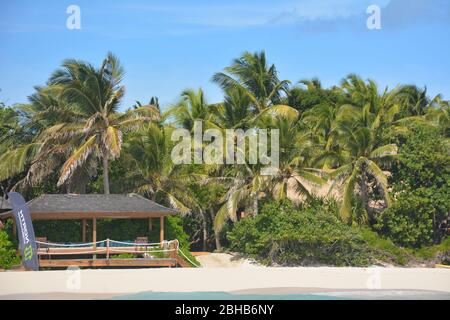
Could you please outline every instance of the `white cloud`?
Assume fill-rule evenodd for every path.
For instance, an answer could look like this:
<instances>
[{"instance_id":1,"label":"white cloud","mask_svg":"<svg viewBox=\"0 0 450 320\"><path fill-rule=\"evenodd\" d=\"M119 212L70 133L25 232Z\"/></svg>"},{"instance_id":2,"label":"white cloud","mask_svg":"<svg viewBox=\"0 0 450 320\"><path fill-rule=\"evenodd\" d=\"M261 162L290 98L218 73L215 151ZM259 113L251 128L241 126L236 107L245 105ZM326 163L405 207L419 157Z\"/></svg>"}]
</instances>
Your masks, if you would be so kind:
<instances>
[{"instance_id":1,"label":"white cloud","mask_svg":"<svg viewBox=\"0 0 450 320\"><path fill-rule=\"evenodd\" d=\"M227 28L238 27L251 27L262 26L270 24L290 24L301 20L306 21L339 19L349 17L357 14L364 13L368 5L372 4L376 0L300 0L298 1L280 1L268 3L263 2L222 4L182 5L124 5L119 8L123 9L143 13L164 21L188 24L207 27L223 27ZM384 5L390 0L377 0L377 4Z\"/></svg>"}]
</instances>

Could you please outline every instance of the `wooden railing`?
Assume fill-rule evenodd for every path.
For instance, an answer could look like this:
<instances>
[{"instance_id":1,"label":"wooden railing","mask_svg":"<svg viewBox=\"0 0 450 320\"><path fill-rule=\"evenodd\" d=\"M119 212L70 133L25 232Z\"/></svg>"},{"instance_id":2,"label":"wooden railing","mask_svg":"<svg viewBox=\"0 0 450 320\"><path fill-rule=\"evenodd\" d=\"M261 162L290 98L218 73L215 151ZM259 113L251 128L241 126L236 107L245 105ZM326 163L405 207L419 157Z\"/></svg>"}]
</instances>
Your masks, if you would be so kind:
<instances>
[{"instance_id":1,"label":"wooden railing","mask_svg":"<svg viewBox=\"0 0 450 320\"><path fill-rule=\"evenodd\" d=\"M131 243L107 239L105 240L88 243L70 244L56 243L37 241L39 262L41 267L91 266L160 266L166 266L171 267L177 265L186 266L178 256L179 244L177 240L158 242L160 243ZM120 257L121 254L130 254L134 257Z\"/></svg>"}]
</instances>

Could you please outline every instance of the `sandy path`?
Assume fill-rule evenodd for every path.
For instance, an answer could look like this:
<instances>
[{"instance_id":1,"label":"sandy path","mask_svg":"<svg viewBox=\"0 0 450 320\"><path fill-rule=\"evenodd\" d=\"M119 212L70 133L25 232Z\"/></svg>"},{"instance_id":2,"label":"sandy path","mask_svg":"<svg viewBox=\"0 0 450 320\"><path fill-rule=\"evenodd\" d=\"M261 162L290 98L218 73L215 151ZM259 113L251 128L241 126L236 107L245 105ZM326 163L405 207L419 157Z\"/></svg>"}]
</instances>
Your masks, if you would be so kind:
<instances>
[{"instance_id":1,"label":"sandy path","mask_svg":"<svg viewBox=\"0 0 450 320\"><path fill-rule=\"evenodd\" d=\"M200 263L203 268L224 268L245 267L258 267L258 264L256 262L246 259L239 258L233 255L226 253L212 253L204 255L198 256L196 258Z\"/></svg>"}]
</instances>

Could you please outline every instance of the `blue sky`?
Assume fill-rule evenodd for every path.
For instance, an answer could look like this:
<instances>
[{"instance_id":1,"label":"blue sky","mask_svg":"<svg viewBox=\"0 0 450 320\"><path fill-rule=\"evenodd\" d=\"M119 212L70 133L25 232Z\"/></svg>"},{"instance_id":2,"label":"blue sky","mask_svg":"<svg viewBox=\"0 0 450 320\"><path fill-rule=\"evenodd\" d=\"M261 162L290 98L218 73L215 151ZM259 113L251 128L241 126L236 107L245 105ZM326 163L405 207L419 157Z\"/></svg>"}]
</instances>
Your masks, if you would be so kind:
<instances>
[{"instance_id":1,"label":"blue sky","mask_svg":"<svg viewBox=\"0 0 450 320\"><path fill-rule=\"evenodd\" d=\"M236 0L172 1L104 0L12 1L0 0L0 100L10 104L26 101L26 97L33 92L33 85L44 85L49 76L65 58L78 58L99 65L108 51L113 51L121 59L126 71L124 82L127 92L121 108L130 107L136 99L146 103L152 95L157 95L164 107L176 101L181 91L188 88L203 87L210 102L221 101L221 90L210 81L212 75L226 66L243 52L265 50L269 61L276 64L281 79L289 79L294 83L305 78L318 77L326 87L335 84L349 73L357 73L366 78L373 78L382 86L394 86L400 83L411 83L428 87L429 94L443 93L446 99L450 99L450 0L334 0L254 1ZM382 30L371 30L366 29L367 7L371 4L380 5ZM81 8L81 30L66 29L67 8L72 3Z\"/></svg>"}]
</instances>

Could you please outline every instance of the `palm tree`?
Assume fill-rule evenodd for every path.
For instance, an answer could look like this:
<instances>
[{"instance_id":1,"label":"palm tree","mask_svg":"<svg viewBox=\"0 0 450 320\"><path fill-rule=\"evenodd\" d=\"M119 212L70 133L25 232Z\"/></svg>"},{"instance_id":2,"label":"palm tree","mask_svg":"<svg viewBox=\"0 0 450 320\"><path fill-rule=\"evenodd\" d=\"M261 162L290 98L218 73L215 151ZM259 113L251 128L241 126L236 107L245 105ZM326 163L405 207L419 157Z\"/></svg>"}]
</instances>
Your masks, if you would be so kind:
<instances>
[{"instance_id":1,"label":"palm tree","mask_svg":"<svg viewBox=\"0 0 450 320\"><path fill-rule=\"evenodd\" d=\"M314 78L310 79L304 79L299 81L299 83L303 84L308 90L322 90L322 86L321 81L317 78Z\"/></svg>"},{"instance_id":2,"label":"palm tree","mask_svg":"<svg viewBox=\"0 0 450 320\"><path fill-rule=\"evenodd\" d=\"M376 83L370 79L366 82L356 75L351 74L341 82L341 92L344 96L345 102L333 116L334 120L330 122L328 115L332 114L325 112L325 118L318 113L315 117L324 118L318 122L324 124L326 128L331 128L331 141L327 141L327 145L338 145L337 149L331 150L326 147L323 153L318 159L320 161L324 160L339 167L330 173L333 183L332 188L340 184L344 186L343 199L340 214L343 219L350 219L352 206L356 197L360 200L370 220L374 220L373 211L369 206L369 197L371 192L378 190L383 197L385 206L389 206L390 202L387 179L380 166L387 164L395 158L397 153L397 146L393 144L383 144L381 137L383 129L394 123L401 109L402 97L402 87L397 87L392 90L385 89L381 94ZM325 124L332 123L330 127Z\"/></svg>"},{"instance_id":3,"label":"palm tree","mask_svg":"<svg viewBox=\"0 0 450 320\"><path fill-rule=\"evenodd\" d=\"M155 201L161 201L166 203L178 210L183 214L189 214L195 202L186 191L186 183L192 180L188 174L184 174L181 166L175 166L171 160L171 152L173 144L171 140L171 134L175 128L168 126L160 126L155 123L149 123L137 131L129 134L127 141L124 147L127 155L132 164L128 171L130 171L126 179L130 180L135 186L135 190L143 193L151 199Z\"/></svg>"},{"instance_id":4,"label":"palm tree","mask_svg":"<svg viewBox=\"0 0 450 320\"><path fill-rule=\"evenodd\" d=\"M313 168L312 161L316 146L310 136L309 132L301 131L301 121L298 113L295 115L278 116L271 118L270 128L279 130L279 147L280 151L279 158L279 169L275 175L266 176L266 184L267 192L271 193L274 199L279 200L288 198L288 191L292 189L293 195L297 198L300 196L311 198L307 185L318 186L322 185L326 182L320 177L322 170Z\"/></svg>"},{"instance_id":5,"label":"palm tree","mask_svg":"<svg viewBox=\"0 0 450 320\"><path fill-rule=\"evenodd\" d=\"M145 122L156 119L160 113L154 106L146 106L131 110L123 114L118 113L118 107L124 94L124 87L120 85L124 72L119 60L113 54L109 53L99 69L85 62L71 59L63 62L62 68L53 73L49 81L50 85L61 87L60 98L77 112L78 117L76 122L62 122L46 130L46 134L52 138L60 138L71 137L71 142L75 150L64 164L59 178L58 185L65 183L74 173L77 168L84 165L89 157L100 158L103 164L103 179L104 193L109 195L109 161L120 155L122 144L122 131L137 128Z\"/></svg>"},{"instance_id":6,"label":"palm tree","mask_svg":"<svg viewBox=\"0 0 450 320\"><path fill-rule=\"evenodd\" d=\"M302 119L304 123L308 128L311 132L312 135L318 138L320 145L327 151L331 151L332 148L336 141L337 133L335 129L335 123L339 108L333 104L325 103L323 104L319 104L305 112Z\"/></svg>"},{"instance_id":7,"label":"palm tree","mask_svg":"<svg viewBox=\"0 0 450 320\"><path fill-rule=\"evenodd\" d=\"M69 155L69 149L61 139L57 141L49 136L47 130L61 122L71 123L76 121L78 114L70 105L66 104L58 97L62 87L56 86L50 86L46 87L35 87L36 92L28 97L29 103L15 105L16 114L21 120L21 125L17 126L6 135L1 141L2 145L10 145L10 151L2 153L1 159L2 165L0 168L0 179L10 178L18 175L27 170L26 176L17 183L14 187L23 187L27 185L35 185L43 181L43 179L59 169ZM69 182L70 185L82 185L79 180L72 177Z\"/></svg>"},{"instance_id":8,"label":"palm tree","mask_svg":"<svg viewBox=\"0 0 450 320\"><path fill-rule=\"evenodd\" d=\"M391 90L386 87L381 93L375 81L370 79L366 82L360 77L354 74L350 74L342 81L341 86L342 92L347 100L345 104L347 109L355 108L363 111L363 117L358 118L363 122L365 126L369 126L379 134L381 129L394 122L400 113L402 102L402 93L403 87L398 86Z\"/></svg>"},{"instance_id":9,"label":"palm tree","mask_svg":"<svg viewBox=\"0 0 450 320\"><path fill-rule=\"evenodd\" d=\"M258 118L260 127L279 130L279 167L277 173L272 175L261 175L263 165L259 163L254 165L247 164L237 165L229 171L229 175L217 179L224 182L229 182L229 189L223 199L224 203L217 213L215 221L216 233L221 229L228 218L235 222L238 218L239 208L251 211L253 215L257 215L259 199L265 195L269 195L278 200L287 198L290 189L296 197L301 196L312 197L305 183L320 185L326 182L320 177L321 171L308 166L313 147L309 140L309 134L305 134L299 131L300 123L299 113L295 110L291 109L284 113L277 112L271 113L269 108L267 112L262 112ZM238 150L238 152L246 152L246 150Z\"/></svg>"},{"instance_id":10,"label":"palm tree","mask_svg":"<svg viewBox=\"0 0 450 320\"><path fill-rule=\"evenodd\" d=\"M437 106L442 99L441 95L438 95L431 99L427 96L427 88L422 89L414 85L407 85L403 86L400 93L403 99L404 99L403 108L405 112L405 116L421 116L425 115L428 110Z\"/></svg>"},{"instance_id":11,"label":"palm tree","mask_svg":"<svg viewBox=\"0 0 450 320\"><path fill-rule=\"evenodd\" d=\"M262 190L264 189L265 177L260 174L260 166L257 165L241 164L239 165L235 165L229 174L221 177L213 178L213 181L219 181L227 183L229 188L225 195L221 198L222 205L216 214L214 224L214 228L217 235L224 225L227 219L231 219L233 222L238 220L238 212L242 209L251 211L254 215L258 215L258 205Z\"/></svg>"},{"instance_id":12,"label":"palm tree","mask_svg":"<svg viewBox=\"0 0 450 320\"><path fill-rule=\"evenodd\" d=\"M247 129L249 121L253 118L253 114L250 108L251 100L242 88L232 88L226 90L223 103L219 103L211 106L210 110L213 115L212 121L220 127L224 129L235 129L233 128Z\"/></svg>"},{"instance_id":13,"label":"palm tree","mask_svg":"<svg viewBox=\"0 0 450 320\"><path fill-rule=\"evenodd\" d=\"M343 200L340 212L342 219L347 220L351 218L351 208L356 195L359 197L366 212L369 216L369 219L373 221L373 215L369 205L369 192L373 189L378 189L384 198L385 205L389 206L391 202L389 195L387 178L380 166L388 163L394 159L397 153L397 146L394 144L380 145L374 127L366 121L367 115L367 109L361 110L342 106L337 121L338 140L342 150L341 158L345 162L341 166L330 173L333 183L332 188L338 184L342 183L344 187L343 196ZM374 181L374 187L372 187L371 181Z\"/></svg>"},{"instance_id":14,"label":"palm tree","mask_svg":"<svg viewBox=\"0 0 450 320\"><path fill-rule=\"evenodd\" d=\"M158 97L154 96L152 96L148 104L149 105L153 106L160 111L161 110L160 108L159 101ZM136 101L135 105L133 105L133 108L136 109L144 106L145 104L137 100Z\"/></svg>"},{"instance_id":15,"label":"palm tree","mask_svg":"<svg viewBox=\"0 0 450 320\"><path fill-rule=\"evenodd\" d=\"M190 131L194 130L194 123L199 120L208 125L212 125L211 119L212 115L210 112L210 106L207 102L203 91L200 87L196 92L193 90L186 90L181 93L181 98L179 102L170 108L165 114L165 118L173 119L174 124L178 126L186 129Z\"/></svg>"},{"instance_id":16,"label":"palm tree","mask_svg":"<svg viewBox=\"0 0 450 320\"><path fill-rule=\"evenodd\" d=\"M171 138L171 134L175 128L170 126L162 126L155 123L150 123L136 132L130 134L125 145L125 153L131 165L127 170L128 174L124 179L130 183L120 183L123 185L134 185L134 190L144 194L149 198L160 203L164 203L179 211L182 215L197 214L201 221L203 234L203 247L206 251L206 242L208 238L207 219L207 210L200 205L196 197L189 191L189 187L196 179L200 174L190 172L186 167L174 165L171 159L171 153L173 145Z\"/></svg>"},{"instance_id":17,"label":"palm tree","mask_svg":"<svg viewBox=\"0 0 450 320\"><path fill-rule=\"evenodd\" d=\"M234 88L239 88L247 95L251 102L255 112L259 113L271 105L279 104L283 92L287 91L288 84L291 83L287 80L279 80L277 71L275 65L268 66L264 51L253 54L245 51L240 58L234 60L231 66L225 68L224 72L217 73L213 76L212 81L218 84L224 90L228 90Z\"/></svg>"},{"instance_id":18,"label":"palm tree","mask_svg":"<svg viewBox=\"0 0 450 320\"><path fill-rule=\"evenodd\" d=\"M442 100L440 96L438 96L434 99L436 105L427 109L427 113L425 115L425 119L436 125L441 128L445 136L449 137L450 123L450 101Z\"/></svg>"}]
</instances>

